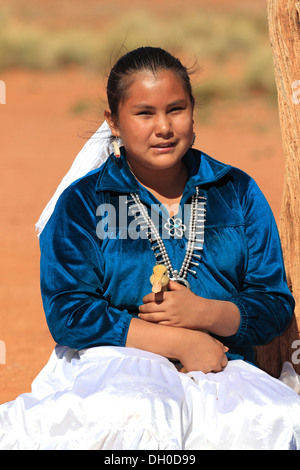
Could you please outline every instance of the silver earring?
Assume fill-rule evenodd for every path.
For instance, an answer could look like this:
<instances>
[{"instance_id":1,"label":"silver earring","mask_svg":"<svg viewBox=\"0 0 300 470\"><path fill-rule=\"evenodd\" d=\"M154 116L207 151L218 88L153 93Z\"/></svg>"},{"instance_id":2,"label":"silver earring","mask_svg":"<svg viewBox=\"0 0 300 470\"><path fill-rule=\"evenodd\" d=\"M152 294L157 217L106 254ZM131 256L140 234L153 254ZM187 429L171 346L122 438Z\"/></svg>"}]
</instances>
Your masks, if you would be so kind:
<instances>
[{"instance_id":1,"label":"silver earring","mask_svg":"<svg viewBox=\"0 0 300 470\"><path fill-rule=\"evenodd\" d=\"M112 145L113 145L114 153L115 157L118 158L119 158L121 154L118 142L115 140Z\"/></svg>"},{"instance_id":2,"label":"silver earring","mask_svg":"<svg viewBox=\"0 0 300 470\"><path fill-rule=\"evenodd\" d=\"M191 147L193 147L194 144L196 139L196 135L197 134L193 133L193 137L192 142L190 146Z\"/></svg>"}]
</instances>

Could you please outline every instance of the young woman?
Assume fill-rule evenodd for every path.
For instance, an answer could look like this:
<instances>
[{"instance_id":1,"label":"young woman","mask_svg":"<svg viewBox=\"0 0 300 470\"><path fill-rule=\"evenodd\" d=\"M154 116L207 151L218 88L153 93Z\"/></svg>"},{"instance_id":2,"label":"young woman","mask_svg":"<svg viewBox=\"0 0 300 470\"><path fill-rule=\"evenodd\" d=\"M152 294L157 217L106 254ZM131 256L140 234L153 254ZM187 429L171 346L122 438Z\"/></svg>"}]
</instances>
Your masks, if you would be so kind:
<instances>
[{"instance_id":1,"label":"young woman","mask_svg":"<svg viewBox=\"0 0 300 470\"><path fill-rule=\"evenodd\" d=\"M39 224L41 253L41 288L45 312L50 330L58 345L46 366L34 382L32 392L0 407L0 448L53 449L300 449L300 398L293 390L255 367L254 346L264 344L284 331L292 316L294 301L287 287L278 232L269 206L254 181L242 171L217 161L200 151L192 149L194 137L193 122L194 99L187 71L177 59L162 49L147 47L129 52L115 63L107 83L108 108L105 112L106 123L86 146L43 215ZM154 265L161 263L165 265L169 277L168 290L157 293L151 291L150 278ZM103 149L104 142L115 140L120 143L108 159Z\"/></svg>"}]
</instances>

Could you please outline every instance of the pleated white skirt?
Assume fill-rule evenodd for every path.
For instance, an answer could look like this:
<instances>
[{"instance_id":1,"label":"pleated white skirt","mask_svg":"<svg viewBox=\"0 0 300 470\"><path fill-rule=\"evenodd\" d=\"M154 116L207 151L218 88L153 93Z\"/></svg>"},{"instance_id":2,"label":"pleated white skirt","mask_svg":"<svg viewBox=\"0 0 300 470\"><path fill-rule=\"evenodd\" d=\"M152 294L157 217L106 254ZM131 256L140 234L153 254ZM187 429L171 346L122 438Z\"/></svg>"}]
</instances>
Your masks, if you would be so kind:
<instances>
[{"instance_id":1,"label":"pleated white skirt","mask_svg":"<svg viewBox=\"0 0 300 470\"><path fill-rule=\"evenodd\" d=\"M230 361L225 370L216 374L212 373L193 372L186 374L178 372L172 363L162 356L135 349L111 347L99 347L78 351L57 345L45 367L33 382L31 393L21 395L15 400L0 406L0 449L14 450L18 449L119 450L191 450L290 449L300 449L300 396L286 385L255 367L240 360Z\"/></svg>"}]
</instances>

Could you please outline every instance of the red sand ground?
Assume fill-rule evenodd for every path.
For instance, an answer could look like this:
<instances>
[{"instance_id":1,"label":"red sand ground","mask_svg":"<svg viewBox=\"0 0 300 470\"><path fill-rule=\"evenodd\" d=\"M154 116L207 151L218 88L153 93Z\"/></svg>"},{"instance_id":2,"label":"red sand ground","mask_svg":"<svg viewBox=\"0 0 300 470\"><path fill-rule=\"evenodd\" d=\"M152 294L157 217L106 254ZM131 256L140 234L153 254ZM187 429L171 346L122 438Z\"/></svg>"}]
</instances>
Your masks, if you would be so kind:
<instances>
[{"instance_id":1,"label":"red sand ground","mask_svg":"<svg viewBox=\"0 0 300 470\"><path fill-rule=\"evenodd\" d=\"M14 71L0 73L0 79L5 81L7 90L6 105L0 105L0 153L1 157L0 194L0 254L1 258L0 279L0 340L6 344L6 364L0 364L0 403L12 400L21 393L30 391L30 384L47 361L54 346L45 321L39 290L39 248L34 226L42 210L85 141L83 137L94 131L101 122L104 108L103 79L91 73L71 69L67 71L47 73L41 72ZM230 163L243 169L254 177L264 192L278 220L282 195L284 164L277 108L269 106L264 98L253 98L238 105L220 104L214 106L206 122L198 126L196 146L219 160ZM65 20L69 12L72 22L87 2L73 0L71 10L69 1L32 0L25 5L42 5L46 12L44 19L52 20L58 3ZM204 0L200 3L227 9L242 4L237 0ZM153 0L143 2L143 8L161 8L166 2ZM84 113L76 114L74 110L82 101L90 106ZM251 0L252 8L265 9L265 0ZM172 4L173 12L183 4L176 0ZM23 5L23 1L11 0L10 5ZM99 0L89 0L88 5L99 4ZM133 0L130 8L139 4L138 0ZM115 0L109 3L117 5L119 0ZM187 6L192 7L193 2L189 2ZM0 362L3 357L0 350Z\"/></svg>"}]
</instances>

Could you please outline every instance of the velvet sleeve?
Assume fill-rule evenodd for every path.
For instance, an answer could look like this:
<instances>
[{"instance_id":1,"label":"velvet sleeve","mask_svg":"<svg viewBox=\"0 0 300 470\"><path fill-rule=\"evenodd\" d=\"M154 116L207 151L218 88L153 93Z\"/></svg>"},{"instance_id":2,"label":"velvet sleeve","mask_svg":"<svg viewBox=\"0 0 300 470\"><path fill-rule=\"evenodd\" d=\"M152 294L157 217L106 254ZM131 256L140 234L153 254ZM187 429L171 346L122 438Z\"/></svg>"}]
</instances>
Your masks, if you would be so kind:
<instances>
[{"instance_id":1,"label":"velvet sleeve","mask_svg":"<svg viewBox=\"0 0 300 470\"><path fill-rule=\"evenodd\" d=\"M275 337L281 335L288 325L292 316L294 307L294 300L288 288L287 283L280 240L275 220L269 205L264 196L254 181L250 178L246 190L237 196L241 199L241 203L245 224L245 232L247 243L247 265L240 291L237 295L233 295L229 300L237 305L240 311L241 319L239 330L235 335L226 339L226 345L231 346L240 346L245 347L265 344ZM241 189L236 190L241 193Z\"/></svg>"},{"instance_id":2,"label":"velvet sleeve","mask_svg":"<svg viewBox=\"0 0 300 470\"><path fill-rule=\"evenodd\" d=\"M84 193L73 185L64 192L57 203L55 210L40 237L41 259L41 292L46 318L51 333L56 343L76 349L80 349L100 345L106 345L125 346L127 333L132 316L127 310L119 310L108 304L103 293L103 268L104 264L99 247L99 240L96 234L96 205L92 196Z\"/></svg>"}]
</instances>

